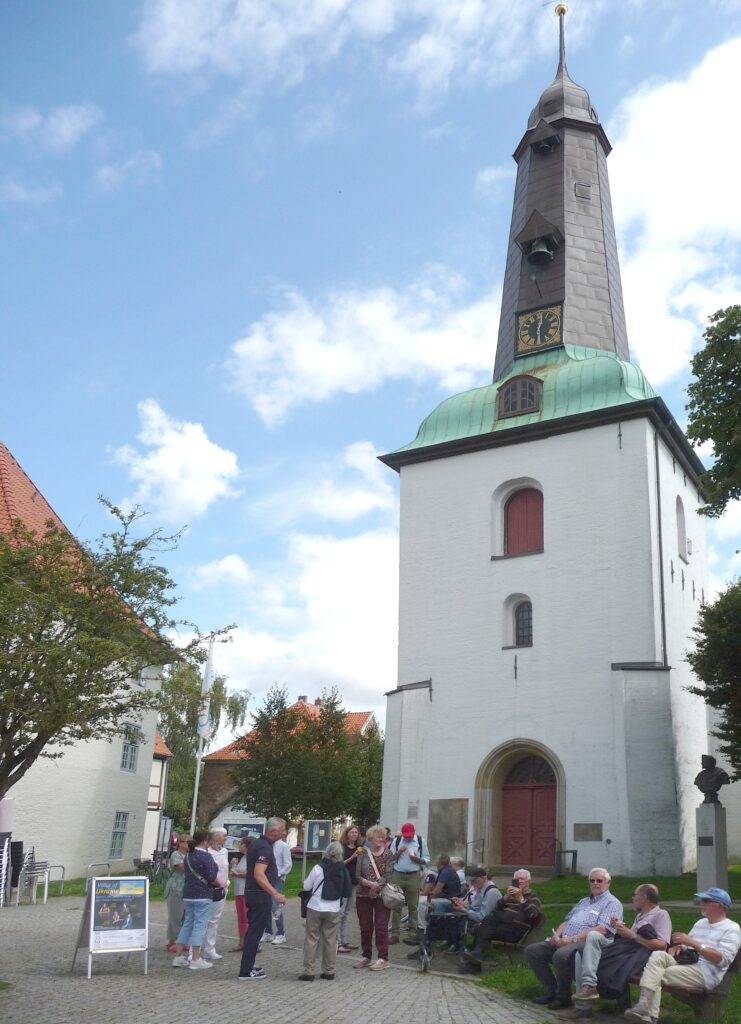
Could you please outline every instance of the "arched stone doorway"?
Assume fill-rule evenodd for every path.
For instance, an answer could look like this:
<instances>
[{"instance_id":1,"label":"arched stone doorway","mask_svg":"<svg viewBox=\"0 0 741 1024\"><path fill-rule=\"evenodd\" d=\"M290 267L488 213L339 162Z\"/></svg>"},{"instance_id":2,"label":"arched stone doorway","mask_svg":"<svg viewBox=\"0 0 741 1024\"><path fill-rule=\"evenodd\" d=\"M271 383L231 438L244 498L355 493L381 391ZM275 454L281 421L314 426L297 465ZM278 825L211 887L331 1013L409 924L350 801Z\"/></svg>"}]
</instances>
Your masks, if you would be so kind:
<instances>
[{"instance_id":1,"label":"arched stone doorway","mask_svg":"<svg viewBox=\"0 0 741 1024\"><path fill-rule=\"evenodd\" d=\"M476 836L484 839L484 861L487 865L518 866L550 866L554 864L557 845L563 841L563 831L565 800L565 777L560 763L553 753L537 742L525 739L515 739L493 750L482 763L476 778L474 817Z\"/></svg>"},{"instance_id":2,"label":"arched stone doorway","mask_svg":"<svg viewBox=\"0 0 741 1024\"><path fill-rule=\"evenodd\" d=\"M510 770L502 787L501 854L502 862L506 864L520 863L542 866L555 864L556 814L557 788L555 773L546 760L538 755L528 755L515 763Z\"/></svg>"}]
</instances>

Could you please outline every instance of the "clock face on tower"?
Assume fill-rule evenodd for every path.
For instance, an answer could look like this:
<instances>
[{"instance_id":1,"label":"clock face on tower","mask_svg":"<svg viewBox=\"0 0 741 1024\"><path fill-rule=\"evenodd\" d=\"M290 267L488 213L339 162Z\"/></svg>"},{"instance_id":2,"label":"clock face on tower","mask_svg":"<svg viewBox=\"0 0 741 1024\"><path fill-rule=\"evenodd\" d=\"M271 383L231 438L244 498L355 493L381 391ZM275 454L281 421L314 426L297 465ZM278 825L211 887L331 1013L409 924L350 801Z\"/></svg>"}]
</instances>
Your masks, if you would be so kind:
<instances>
[{"instance_id":1,"label":"clock face on tower","mask_svg":"<svg viewBox=\"0 0 741 1024\"><path fill-rule=\"evenodd\" d=\"M518 314L517 321L517 329L516 350L518 355L525 354L544 348L551 347L562 343L562 305L554 305Z\"/></svg>"}]
</instances>

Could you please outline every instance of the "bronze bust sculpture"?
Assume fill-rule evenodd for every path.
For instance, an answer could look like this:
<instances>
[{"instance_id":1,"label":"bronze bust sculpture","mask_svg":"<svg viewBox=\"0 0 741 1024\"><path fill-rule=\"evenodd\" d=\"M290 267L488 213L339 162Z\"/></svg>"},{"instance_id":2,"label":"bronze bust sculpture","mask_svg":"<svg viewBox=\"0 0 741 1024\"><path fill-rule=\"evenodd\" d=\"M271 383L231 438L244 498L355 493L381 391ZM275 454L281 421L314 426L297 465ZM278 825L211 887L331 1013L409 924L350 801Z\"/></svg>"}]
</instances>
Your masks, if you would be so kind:
<instances>
[{"instance_id":1,"label":"bronze bust sculpture","mask_svg":"<svg viewBox=\"0 0 741 1024\"><path fill-rule=\"evenodd\" d=\"M729 784L730 780L728 774L721 768L717 766L715 757L711 755L703 755L701 759L702 769L695 778L694 783L704 795L704 803L719 803L718 792L723 785Z\"/></svg>"}]
</instances>

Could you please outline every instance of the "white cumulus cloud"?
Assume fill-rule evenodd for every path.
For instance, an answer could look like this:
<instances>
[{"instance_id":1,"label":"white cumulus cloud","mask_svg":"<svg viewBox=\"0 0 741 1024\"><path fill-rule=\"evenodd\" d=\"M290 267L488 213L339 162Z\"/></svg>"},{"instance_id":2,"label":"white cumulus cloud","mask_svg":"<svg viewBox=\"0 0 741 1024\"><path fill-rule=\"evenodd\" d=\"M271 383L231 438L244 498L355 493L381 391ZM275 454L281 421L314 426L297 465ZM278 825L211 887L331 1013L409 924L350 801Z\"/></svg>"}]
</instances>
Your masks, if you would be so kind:
<instances>
[{"instance_id":1,"label":"white cumulus cloud","mask_svg":"<svg viewBox=\"0 0 741 1024\"><path fill-rule=\"evenodd\" d=\"M236 455L210 440L201 424L174 420L166 414L155 400L147 399L138 404L141 429L137 437L143 449L128 445L118 448L114 454L116 461L127 467L130 480L138 486L132 500L154 509L161 519L170 522L186 523L204 514L216 500L237 495L234 485L239 475Z\"/></svg>"},{"instance_id":2,"label":"white cumulus cloud","mask_svg":"<svg viewBox=\"0 0 741 1024\"><path fill-rule=\"evenodd\" d=\"M741 162L741 138L728 128L737 117L737 82L741 51L741 36L708 52L702 62L685 77L673 81L647 84L628 98L617 111L612 137L615 148L609 162L614 205L621 243L626 312L633 355L656 386L685 371L693 349L697 348L709 313L738 300L741 280L738 269L741 246L741 207L734 199L738 189L738 167Z\"/></svg>"},{"instance_id":3,"label":"white cumulus cloud","mask_svg":"<svg viewBox=\"0 0 741 1024\"><path fill-rule=\"evenodd\" d=\"M63 153L71 150L103 120L103 114L95 104L88 102L77 104L53 107L46 115L34 107L22 107L6 115L0 120L0 130L5 134L39 146L52 152Z\"/></svg>"},{"instance_id":4,"label":"white cumulus cloud","mask_svg":"<svg viewBox=\"0 0 741 1024\"><path fill-rule=\"evenodd\" d=\"M452 4L449 0L147 0L133 41L150 72L161 74L230 76L254 91L272 83L281 89L301 82L308 70L333 60L354 44L365 48L372 67L381 66L387 75L402 82L410 82L425 102L444 94L454 82L489 85L514 78L534 53L549 53L555 60L556 34L554 19L543 17L539 0L513 4L508 0L469 0ZM588 18L575 11L570 24L569 46L575 51L606 5L604 0L592 0Z\"/></svg>"},{"instance_id":5,"label":"white cumulus cloud","mask_svg":"<svg viewBox=\"0 0 741 1024\"><path fill-rule=\"evenodd\" d=\"M0 201L6 204L27 207L39 207L47 205L59 199L63 194L62 186L58 182L42 185L23 182L16 177L9 176L0 181Z\"/></svg>"},{"instance_id":6,"label":"white cumulus cloud","mask_svg":"<svg viewBox=\"0 0 741 1024\"><path fill-rule=\"evenodd\" d=\"M222 558L197 567L192 573L192 583L195 589L204 589L216 587L227 587L231 589L243 589L252 583L255 578L255 574L244 559L239 554L229 554Z\"/></svg>"},{"instance_id":7,"label":"white cumulus cloud","mask_svg":"<svg viewBox=\"0 0 741 1024\"><path fill-rule=\"evenodd\" d=\"M126 159L116 163L112 162L102 165L96 169L94 177L97 187L103 192L112 192L126 186L139 186L148 183L158 175L162 167L162 158L155 150L143 149L135 152Z\"/></svg>"},{"instance_id":8,"label":"white cumulus cloud","mask_svg":"<svg viewBox=\"0 0 741 1024\"><path fill-rule=\"evenodd\" d=\"M268 313L250 326L246 335L233 346L227 366L233 386L246 397L257 414L268 426L280 423L295 406L327 400L337 394L371 390L390 380L433 381L447 392L464 390L484 381L492 363L499 312L499 296L492 293L467 305L460 300L465 284L448 270L439 270L404 290L385 288L338 291L315 303L296 291L285 292L283 309Z\"/></svg>"},{"instance_id":9,"label":"white cumulus cloud","mask_svg":"<svg viewBox=\"0 0 741 1024\"><path fill-rule=\"evenodd\" d=\"M305 520L309 517L329 521L347 523L375 513L396 513L397 503L396 492L389 472L378 460L379 452L370 441L359 441L346 446L339 457L324 465L312 466L310 473L295 472L296 480L288 487L257 500L251 506L252 512L277 529L283 529L289 524Z\"/></svg>"},{"instance_id":10,"label":"white cumulus cloud","mask_svg":"<svg viewBox=\"0 0 741 1024\"><path fill-rule=\"evenodd\" d=\"M257 577L254 586L255 598L232 635L232 642L217 649L216 669L227 674L231 685L248 688L259 700L274 682L286 685L293 699L300 693L318 697L324 688L337 685L349 709L374 710L382 716L385 707L384 692L396 686L398 618L398 537L393 531L375 530L347 538L296 533L290 539L285 564Z\"/></svg>"}]
</instances>

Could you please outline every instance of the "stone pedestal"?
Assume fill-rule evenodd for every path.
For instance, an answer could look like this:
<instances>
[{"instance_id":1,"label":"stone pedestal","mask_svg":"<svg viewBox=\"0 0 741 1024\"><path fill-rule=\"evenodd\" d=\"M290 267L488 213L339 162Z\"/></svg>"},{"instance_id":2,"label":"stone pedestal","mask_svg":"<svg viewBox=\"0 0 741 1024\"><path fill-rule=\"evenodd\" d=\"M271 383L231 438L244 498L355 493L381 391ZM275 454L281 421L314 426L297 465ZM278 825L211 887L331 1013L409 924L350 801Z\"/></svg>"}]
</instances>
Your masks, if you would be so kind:
<instances>
[{"instance_id":1,"label":"stone pedestal","mask_svg":"<svg viewBox=\"0 0 741 1024\"><path fill-rule=\"evenodd\" d=\"M696 815L697 839L697 891L702 891L714 886L728 890L726 814L724 807L719 803L703 803L697 808Z\"/></svg>"}]
</instances>

